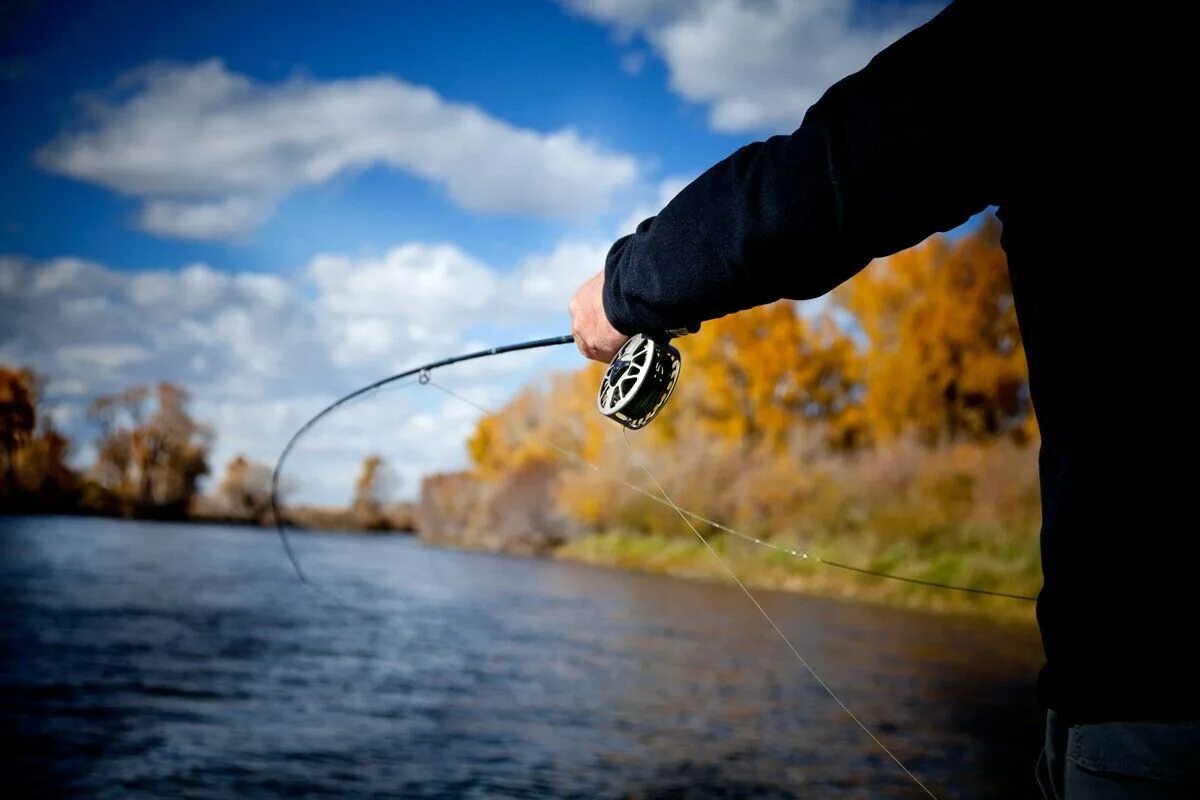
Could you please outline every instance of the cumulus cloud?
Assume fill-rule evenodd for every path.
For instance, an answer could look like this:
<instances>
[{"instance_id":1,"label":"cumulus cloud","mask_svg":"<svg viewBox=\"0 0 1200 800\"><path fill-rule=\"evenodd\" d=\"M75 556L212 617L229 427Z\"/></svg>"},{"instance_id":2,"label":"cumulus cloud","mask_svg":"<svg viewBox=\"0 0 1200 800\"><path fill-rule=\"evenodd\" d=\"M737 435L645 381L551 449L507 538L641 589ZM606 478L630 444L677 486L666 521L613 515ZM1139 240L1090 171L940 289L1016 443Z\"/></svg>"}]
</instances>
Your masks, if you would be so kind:
<instances>
[{"instance_id":1,"label":"cumulus cloud","mask_svg":"<svg viewBox=\"0 0 1200 800\"><path fill-rule=\"evenodd\" d=\"M329 416L301 441L289 457L283 478L292 502L344 505L353 494L354 482L364 457L371 453L383 456L398 479L397 496L414 498L424 475L461 468L465 462L465 443L478 418L476 409L425 387L414 386L375 394L341 413ZM193 406L195 415L212 425L219 434L211 462L218 473L239 452L271 464L285 441L330 397L314 395L248 402L214 401L201 395ZM477 388L468 389L472 397L480 394Z\"/></svg>"},{"instance_id":2,"label":"cumulus cloud","mask_svg":"<svg viewBox=\"0 0 1200 800\"><path fill-rule=\"evenodd\" d=\"M319 290L315 305L332 343L331 358L339 366L375 361L397 352L402 344L425 346L456 335L482 316L495 313L494 305L501 280L497 273L452 245L410 243L392 249L382 255L355 258L339 255L318 255L308 268L308 275Z\"/></svg>"},{"instance_id":3,"label":"cumulus cloud","mask_svg":"<svg viewBox=\"0 0 1200 800\"><path fill-rule=\"evenodd\" d=\"M168 237L198 240L215 240L230 239L257 227L269 217L273 209L272 199L265 197L248 197L233 196L209 201L148 200L138 215L138 225L142 230Z\"/></svg>"},{"instance_id":4,"label":"cumulus cloud","mask_svg":"<svg viewBox=\"0 0 1200 800\"><path fill-rule=\"evenodd\" d=\"M864 66L873 55L911 29L929 19L944 4L935 0L913 4L892 3L865 9L853 0L586 0L563 0L570 9L611 27L620 37L642 36L667 65L672 88L684 98L708 106L710 124L719 131L789 131L797 127L808 107L834 82Z\"/></svg>"},{"instance_id":5,"label":"cumulus cloud","mask_svg":"<svg viewBox=\"0 0 1200 800\"><path fill-rule=\"evenodd\" d=\"M391 76L324 81L298 77L282 83L261 83L231 71L218 59L190 65L161 64L144 67L123 77L105 99L91 98L81 121L39 151L38 160L46 169L144 200L137 222L143 229L160 235L196 239L227 239L258 227L283 197L300 188L323 183L342 173L381 164L438 184L460 206L474 212L559 217L603 211L614 192L633 183L639 171L629 155L609 152L570 128L544 133L516 127L472 105L447 101L432 90Z\"/></svg>"},{"instance_id":6,"label":"cumulus cloud","mask_svg":"<svg viewBox=\"0 0 1200 800\"><path fill-rule=\"evenodd\" d=\"M126 271L78 258L0 257L0 362L29 365L51 378L47 407L82 447L81 458L90 458L85 409L93 397L167 379L191 391L197 417L212 423L219 434L211 463L218 473L235 454L270 462L297 427L334 397L387 374L448 355L482 349L499 341L566 330L566 304L578 283L602 267L606 244L570 241L504 269L483 263L451 244L406 243L375 255L322 254L288 275L220 271L200 263L173 270ZM463 463L463 444L479 412L450 398L419 390L392 392L357 403L352 411L334 416L304 443L289 473L306 501L344 502L360 459L369 452L382 452L405 479L406 492L416 491L419 475ZM497 405L551 358L574 364L565 353L534 352L475 362L445 374L447 382L483 403Z\"/></svg>"},{"instance_id":7,"label":"cumulus cloud","mask_svg":"<svg viewBox=\"0 0 1200 800\"><path fill-rule=\"evenodd\" d=\"M234 398L252 397L275 388L291 379L284 346L311 348L317 344L312 315L298 288L281 277L262 274L224 273L198 263L175 271L124 272L82 259L60 258L42 262L22 258L0 257L0 273L6 276L0 299L0 339L7 360L17 360L86 388L91 394L116 391L132 383L168 378L190 385L220 386Z\"/></svg>"},{"instance_id":8,"label":"cumulus cloud","mask_svg":"<svg viewBox=\"0 0 1200 800\"><path fill-rule=\"evenodd\" d=\"M567 302L582 283L602 269L610 242L567 240L560 243L550 252L529 257L522 261L515 275L514 290L519 296L521 306L528 308L538 308Z\"/></svg>"}]
</instances>

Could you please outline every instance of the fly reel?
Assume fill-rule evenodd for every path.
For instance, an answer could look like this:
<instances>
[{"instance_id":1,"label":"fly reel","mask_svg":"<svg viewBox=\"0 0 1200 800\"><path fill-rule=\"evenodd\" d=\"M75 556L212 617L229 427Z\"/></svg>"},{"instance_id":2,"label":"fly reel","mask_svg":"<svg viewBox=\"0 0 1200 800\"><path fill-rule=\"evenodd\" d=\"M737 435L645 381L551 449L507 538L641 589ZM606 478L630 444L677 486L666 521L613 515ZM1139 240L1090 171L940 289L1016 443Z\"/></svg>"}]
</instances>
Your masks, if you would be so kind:
<instances>
[{"instance_id":1,"label":"fly reel","mask_svg":"<svg viewBox=\"0 0 1200 800\"><path fill-rule=\"evenodd\" d=\"M650 423L666 404L678 380L681 364L680 352L666 342L641 334L636 334L621 347L606 371L600 386L597 398L597 407L603 415L615 420L627 428L637 430Z\"/></svg>"}]
</instances>

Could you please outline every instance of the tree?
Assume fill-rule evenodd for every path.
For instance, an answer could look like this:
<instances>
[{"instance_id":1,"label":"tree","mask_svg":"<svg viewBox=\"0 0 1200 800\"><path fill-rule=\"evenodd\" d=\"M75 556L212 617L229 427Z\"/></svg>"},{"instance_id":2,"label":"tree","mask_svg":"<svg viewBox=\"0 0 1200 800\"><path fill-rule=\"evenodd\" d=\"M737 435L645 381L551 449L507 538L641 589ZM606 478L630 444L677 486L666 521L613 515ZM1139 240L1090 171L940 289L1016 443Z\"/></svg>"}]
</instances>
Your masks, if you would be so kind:
<instances>
[{"instance_id":1,"label":"tree","mask_svg":"<svg viewBox=\"0 0 1200 800\"><path fill-rule=\"evenodd\" d=\"M78 499L79 477L66 465L70 442L57 431L48 417L39 414L38 403L44 382L29 368L15 369L0 364L0 498L8 510L73 511Z\"/></svg>"},{"instance_id":2,"label":"tree","mask_svg":"<svg viewBox=\"0 0 1200 800\"><path fill-rule=\"evenodd\" d=\"M392 490L394 481L385 460L380 455L372 455L364 459L356 485L351 511L356 523L366 528L384 528L388 525L383 512L383 507Z\"/></svg>"},{"instance_id":3,"label":"tree","mask_svg":"<svg viewBox=\"0 0 1200 800\"><path fill-rule=\"evenodd\" d=\"M468 451L477 472L483 478L495 478L519 469L557 463L564 457L558 447L591 459L597 456L604 430L604 421L596 412L595 397L603 371L603 365L593 363L573 373L552 375L545 383L525 388L499 410L481 418L468 442Z\"/></svg>"},{"instance_id":4,"label":"tree","mask_svg":"<svg viewBox=\"0 0 1200 800\"><path fill-rule=\"evenodd\" d=\"M1033 428L1024 355L997 220L988 216L981 228L952 242L939 236L890 258L878 261L836 292L836 302L853 315L867 341L865 412L874 435L886 440L912 431L928 444L960 440L984 440L1008 433L1025 440Z\"/></svg>"},{"instance_id":5,"label":"tree","mask_svg":"<svg viewBox=\"0 0 1200 800\"><path fill-rule=\"evenodd\" d=\"M92 473L96 482L119 498L128 511L140 515L178 517L186 515L200 477L208 473L207 456L212 436L209 428L193 420L187 410L188 394L178 387L163 381L153 391L153 411L150 402L151 392L147 387L136 386L119 395L98 398L91 407L91 415L100 427L101 434L97 446L97 460Z\"/></svg>"},{"instance_id":6,"label":"tree","mask_svg":"<svg viewBox=\"0 0 1200 800\"><path fill-rule=\"evenodd\" d=\"M37 426L37 378L29 368L16 369L0 365L0 486L9 487L11 483L14 458L18 450L26 446L33 436Z\"/></svg>"},{"instance_id":7,"label":"tree","mask_svg":"<svg viewBox=\"0 0 1200 800\"><path fill-rule=\"evenodd\" d=\"M852 340L826 314L813 321L799 315L795 302L782 301L709 322L697 335L680 340L679 346L690 377L672 403L678 406L681 414L693 414L703 426L747 450L762 445L779 450L799 426L821 425L831 447L846 450L860 444L865 435L859 400L862 390L863 360Z\"/></svg>"},{"instance_id":8,"label":"tree","mask_svg":"<svg viewBox=\"0 0 1200 800\"><path fill-rule=\"evenodd\" d=\"M223 512L236 519L255 520L264 518L270 509L272 470L268 465L250 461L241 454L229 462L224 475L217 489L217 496Z\"/></svg>"}]
</instances>

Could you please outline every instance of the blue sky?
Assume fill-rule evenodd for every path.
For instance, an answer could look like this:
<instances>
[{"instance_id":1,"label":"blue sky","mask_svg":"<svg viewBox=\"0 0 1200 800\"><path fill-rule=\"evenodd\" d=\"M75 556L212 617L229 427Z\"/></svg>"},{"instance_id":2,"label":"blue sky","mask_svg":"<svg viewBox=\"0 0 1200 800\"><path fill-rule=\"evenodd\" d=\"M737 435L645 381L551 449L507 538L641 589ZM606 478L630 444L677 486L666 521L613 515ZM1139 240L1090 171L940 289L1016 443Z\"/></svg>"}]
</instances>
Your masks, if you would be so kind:
<instances>
[{"instance_id":1,"label":"blue sky","mask_svg":"<svg viewBox=\"0 0 1200 800\"><path fill-rule=\"evenodd\" d=\"M196 412L217 428L214 472L237 452L270 462L293 427L338 393L397 369L480 345L563 332L572 288L601 268L608 245L710 164L750 141L792 129L824 88L935 12L940 4L806 0L521 0L503 3L288 3L24 2L0 18L0 182L0 362L30 364L50 378L49 406L57 423L78 437L80 461L90 458L83 408L92 396L141 382L170 378L192 391ZM393 459L409 494L423 472L457 466L475 413L427 396L367 402L329 427L295 477L309 499L335 502L348 491L355 462L375 448ZM567 348L461 371L457 386L494 405L539 371L578 364Z\"/></svg>"},{"instance_id":2,"label":"blue sky","mask_svg":"<svg viewBox=\"0 0 1200 800\"><path fill-rule=\"evenodd\" d=\"M586 137L646 161L648 175L694 174L746 141L747 137L710 131L703 108L671 94L661 61L647 59L638 75L622 70L621 57L647 48L617 41L608 29L547 2L520 0L513 2L459 4L461 10L425 3L355 3L351 14L343 3L311 3L298 14L294 3L202 4L125 3L37 4L6 47L9 79L0 84L0 101L13 112L0 134L0 176L11 189L0 198L0 250L46 258L72 252L125 268L152 268L202 259L220 269L280 269L324 250L351 250L417 238L455 241L482 258L514 261L534 247L551 245L569 224L517 216L465 214L425 181L379 168L353 169L326 184L296 194L258 231L232 245L182 241L142 233L128 223L138 204L97 186L51 174L33 163L33 153L78 119L82 94L108 92L119 76L143 64L166 61L188 64L219 57L230 71L270 84L305 75L319 81L391 74L434 89L445 99L473 104L514 125L540 131L572 127Z\"/></svg>"}]
</instances>

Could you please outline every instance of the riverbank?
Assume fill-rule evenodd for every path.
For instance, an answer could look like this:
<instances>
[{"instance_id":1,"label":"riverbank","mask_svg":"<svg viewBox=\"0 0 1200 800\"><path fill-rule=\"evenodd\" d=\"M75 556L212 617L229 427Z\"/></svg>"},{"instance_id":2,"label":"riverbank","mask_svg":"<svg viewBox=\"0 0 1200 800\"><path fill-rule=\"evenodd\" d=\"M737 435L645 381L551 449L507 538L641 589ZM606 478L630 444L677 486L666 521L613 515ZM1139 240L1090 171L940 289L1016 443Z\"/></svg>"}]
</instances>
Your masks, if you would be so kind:
<instances>
[{"instance_id":1,"label":"riverbank","mask_svg":"<svg viewBox=\"0 0 1200 800\"><path fill-rule=\"evenodd\" d=\"M0 508L0 517L70 517L86 519L126 520L259 528L275 528L276 522L268 507L251 514L230 512L207 496L200 496L193 501L185 513L162 514L138 513L128 510L96 508L78 504L48 509ZM391 533L412 535L416 533L413 503L399 502L390 504L370 514L363 514L351 508L309 506L294 506L287 509L285 519L290 526L308 530L366 534Z\"/></svg>"},{"instance_id":2,"label":"riverbank","mask_svg":"<svg viewBox=\"0 0 1200 800\"><path fill-rule=\"evenodd\" d=\"M746 542L727 535L715 535L708 540L741 581L748 587L787 591L930 612L978 616L1000 621L1029 624L1035 623L1033 603L1023 601L970 594L863 575ZM1040 587L1041 577L1036 540L1029 546L1004 551L976 549L959 551L925 552L905 540L886 544L866 537L855 537L855 541L826 542L812 549L812 554L829 561L925 580L1034 596ZM698 540L683 537L602 533L577 538L554 551L553 558L703 581L732 582L728 574ZM795 543L777 542L782 546L800 548Z\"/></svg>"},{"instance_id":3,"label":"riverbank","mask_svg":"<svg viewBox=\"0 0 1200 800\"><path fill-rule=\"evenodd\" d=\"M883 541L862 535L821 542L807 551L816 558L799 558L725 534L707 536L709 541L745 586L868 603L887 607L981 617L999 621L1034 624L1033 603L952 591L864 575L820 563L819 558L855 567L955 585L1034 596L1041 587L1041 571L1035 535L1028 544L1009 541L1007 547L968 538L956 544L962 549L923 549L906 540ZM539 550L481 545L479 541L424 537L413 524L368 528L347 523L348 515L340 509L303 508L289 515L289 524L303 529L369 536L387 533L418 536L425 545L441 549L495 552L584 563L596 566L709 582L732 583L730 577L707 549L695 538L649 534L595 533L576 537L556 547ZM269 520L193 516L172 521L200 526L275 527ZM119 521L121 517L74 513L75 518ZM799 543L781 540L772 543L805 552Z\"/></svg>"}]
</instances>

